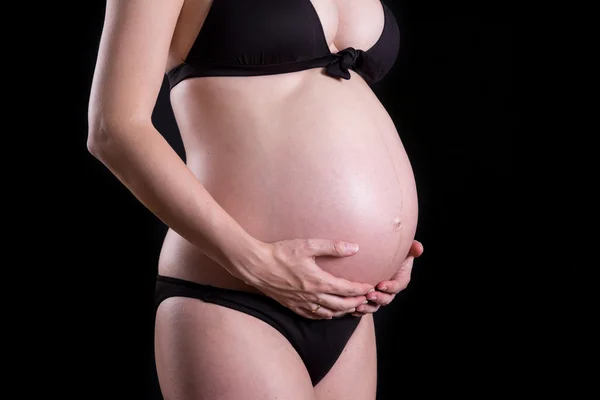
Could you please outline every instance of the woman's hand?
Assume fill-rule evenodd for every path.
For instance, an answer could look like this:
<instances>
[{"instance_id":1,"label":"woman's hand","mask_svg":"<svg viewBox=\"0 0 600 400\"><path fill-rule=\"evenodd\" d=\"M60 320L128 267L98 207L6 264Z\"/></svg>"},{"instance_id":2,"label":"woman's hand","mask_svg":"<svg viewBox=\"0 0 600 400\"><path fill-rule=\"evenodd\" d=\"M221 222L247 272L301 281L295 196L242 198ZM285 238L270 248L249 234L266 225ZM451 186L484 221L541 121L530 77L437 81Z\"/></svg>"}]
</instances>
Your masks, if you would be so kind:
<instances>
[{"instance_id":1,"label":"woman's hand","mask_svg":"<svg viewBox=\"0 0 600 400\"><path fill-rule=\"evenodd\" d=\"M414 240L407 257L396 274L388 281L382 281L376 285L376 290L367 295L368 304L360 305L352 315L360 317L370 313L374 313L382 306L390 304L398 293L406 288L410 281L414 259L422 255L424 250L422 244L418 241Z\"/></svg>"},{"instance_id":2,"label":"woman's hand","mask_svg":"<svg viewBox=\"0 0 600 400\"><path fill-rule=\"evenodd\" d=\"M257 252L261 255L249 266L244 267L243 276L244 281L298 314L310 319L328 319L354 312L357 307L367 303L365 294L374 290L373 286L367 283L356 283L332 275L321 269L315 262L315 256L327 256L346 257L355 254L358 250L357 246L343 241L323 239L293 239L261 244L264 251Z\"/></svg>"}]
</instances>

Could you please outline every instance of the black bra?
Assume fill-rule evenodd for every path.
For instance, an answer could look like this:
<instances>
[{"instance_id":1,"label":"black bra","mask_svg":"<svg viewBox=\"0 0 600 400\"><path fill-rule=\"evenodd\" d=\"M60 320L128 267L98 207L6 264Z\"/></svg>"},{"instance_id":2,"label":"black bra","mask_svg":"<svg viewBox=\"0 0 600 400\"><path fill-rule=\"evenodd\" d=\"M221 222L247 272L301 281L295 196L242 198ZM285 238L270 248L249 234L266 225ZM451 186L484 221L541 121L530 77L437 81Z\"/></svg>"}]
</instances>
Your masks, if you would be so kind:
<instances>
[{"instance_id":1,"label":"black bra","mask_svg":"<svg viewBox=\"0 0 600 400\"><path fill-rule=\"evenodd\" d=\"M213 0L204 23L184 62L167 72L170 88L187 78L213 76L248 76L277 74L323 67L329 76L350 79L349 69L355 70L370 85L382 79L392 67L398 55L400 34L398 25L392 13L381 0L385 18L384 29L377 42L367 51L349 47L336 53L330 51L320 19L310 0Z\"/></svg>"}]
</instances>

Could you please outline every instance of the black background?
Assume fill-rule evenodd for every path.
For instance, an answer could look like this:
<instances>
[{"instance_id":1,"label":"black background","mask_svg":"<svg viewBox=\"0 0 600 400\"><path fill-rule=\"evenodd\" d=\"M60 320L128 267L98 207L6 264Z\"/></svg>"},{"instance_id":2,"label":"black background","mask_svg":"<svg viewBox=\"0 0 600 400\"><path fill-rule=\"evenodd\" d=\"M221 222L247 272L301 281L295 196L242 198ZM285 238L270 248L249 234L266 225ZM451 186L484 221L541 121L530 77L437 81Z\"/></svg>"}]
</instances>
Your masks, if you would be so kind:
<instances>
[{"instance_id":1,"label":"black background","mask_svg":"<svg viewBox=\"0 0 600 400\"><path fill-rule=\"evenodd\" d=\"M379 366L378 400L405 398L413 393L440 393L461 395L478 391L494 368L494 354L498 352L498 326L490 293L502 273L513 240L509 228L513 207L509 204L511 164L511 137L516 122L512 106L512 41L510 16L500 7L462 2L387 0L401 27L401 51L393 72L373 88L395 122L412 163L419 191L420 219L417 237L425 246L425 254L416 261L411 284L394 302L376 313ZM79 286L72 293L81 310L66 318L76 325L66 336L78 344L74 364L79 383L89 391L117 398L160 399L152 352L153 329L152 296L160 246L166 227L137 201L100 162L86 152L87 103L104 14L104 1L87 0L77 19L77 30L70 32L70 83L75 85L74 103L60 129L67 129L77 164L68 171L76 194L69 203L70 245L77 249L77 267L65 279L79 279ZM163 85L154 116L156 126L183 158L183 151L169 104L167 87Z\"/></svg>"}]
</instances>

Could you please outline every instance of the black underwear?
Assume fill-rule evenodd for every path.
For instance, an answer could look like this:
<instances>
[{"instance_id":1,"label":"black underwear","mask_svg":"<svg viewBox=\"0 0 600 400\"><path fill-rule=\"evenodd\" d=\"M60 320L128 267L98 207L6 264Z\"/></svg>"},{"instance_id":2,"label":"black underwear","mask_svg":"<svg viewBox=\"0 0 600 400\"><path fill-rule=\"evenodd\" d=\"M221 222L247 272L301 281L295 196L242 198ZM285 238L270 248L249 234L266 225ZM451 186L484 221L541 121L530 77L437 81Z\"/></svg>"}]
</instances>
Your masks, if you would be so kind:
<instances>
[{"instance_id":1,"label":"black underwear","mask_svg":"<svg viewBox=\"0 0 600 400\"><path fill-rule=\"evenodd\" d=\"M269 324L281 333L293 346L303 361L309 373L313 386L316 386L334 365L360 321L360 317L354 317L349 314L331 319L311 320L297 314L266 295L246 292L200 284L176 278L158 275L155 294L155 312L162 301L170 297L189 297L237 310L253 316Z\"/></svg>"}]
</instances>

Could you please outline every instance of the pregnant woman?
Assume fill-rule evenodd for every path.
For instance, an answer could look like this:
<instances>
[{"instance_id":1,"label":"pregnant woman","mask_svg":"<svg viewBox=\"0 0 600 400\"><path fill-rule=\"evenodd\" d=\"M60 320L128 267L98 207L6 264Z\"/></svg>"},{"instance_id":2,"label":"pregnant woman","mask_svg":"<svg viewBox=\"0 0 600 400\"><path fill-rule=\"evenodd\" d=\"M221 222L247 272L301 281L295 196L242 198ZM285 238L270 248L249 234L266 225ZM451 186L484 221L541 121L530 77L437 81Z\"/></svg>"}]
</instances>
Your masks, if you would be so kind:
<instances>
[{"instance_id":1,"label":"pregnant woman","mask_svg":"<svg viewBox=\"0 0 600 400\"><path fill-rule=\"evenodd\" d=\"M393 122L370 87L391 70L399 50L399 29L392 12L381 0L108 0L90 99L88 148L143 204L169 227L160 256L156 292L155 354L159 382L165 399L374 399L376 386L376 347L372 312L389 301L408 281L413 260L423 249L414 239L417 223L417 194L411 166ZM187 155L185 164L154 127L151 118L165 72L169 78L171 102Z\"/></svg>"}]
</instances>

